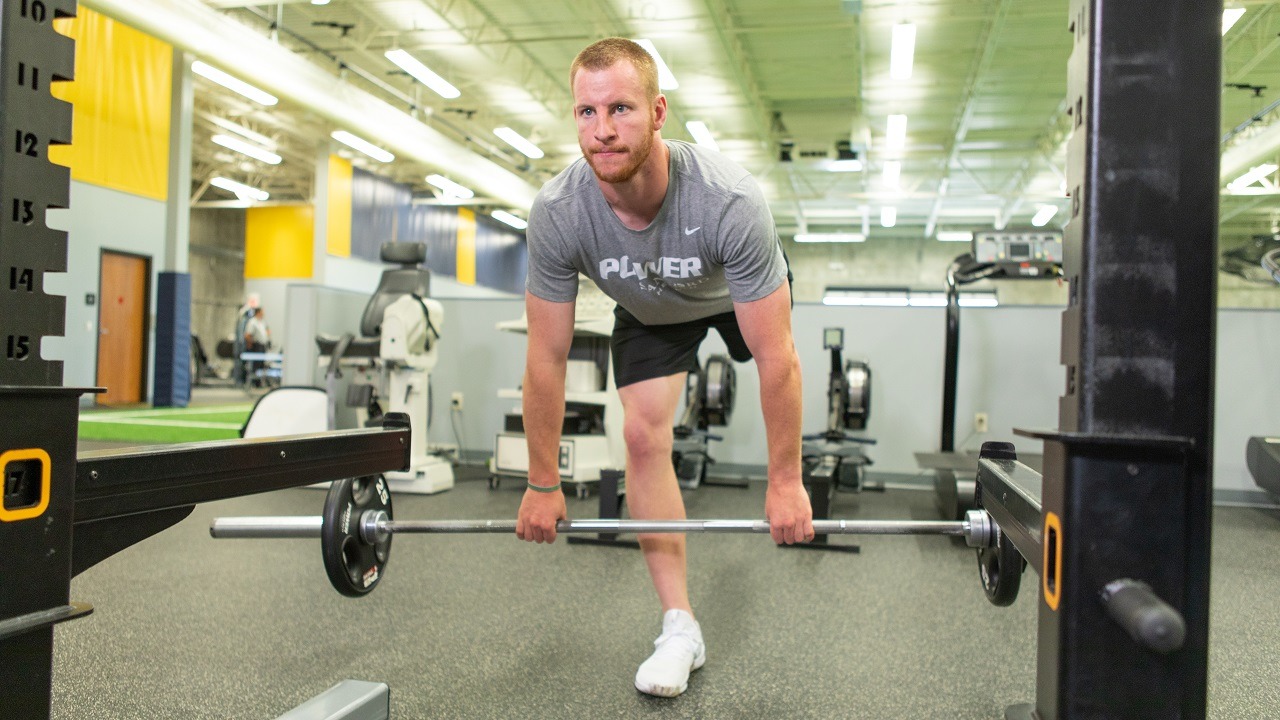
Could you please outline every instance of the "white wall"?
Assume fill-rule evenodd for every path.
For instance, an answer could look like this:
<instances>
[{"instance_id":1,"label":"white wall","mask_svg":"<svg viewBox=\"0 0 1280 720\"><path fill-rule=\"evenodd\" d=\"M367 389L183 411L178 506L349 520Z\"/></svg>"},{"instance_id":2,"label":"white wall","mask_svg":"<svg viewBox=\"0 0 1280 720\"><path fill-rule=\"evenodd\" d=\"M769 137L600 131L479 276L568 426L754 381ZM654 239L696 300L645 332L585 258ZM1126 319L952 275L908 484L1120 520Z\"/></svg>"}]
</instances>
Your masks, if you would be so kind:
<instances>
[{"instance_id":1,"label":"white wall","mask_svg":"<svg viewBox=\"0 0 1280 720\"><path fill-rule=\"evenodd\" d=\"M873 374L872 414L866 435L879 441L869 449L877 472L920 475L913 453L939 449L944 336L944 310L928 308L837 308L801 303L794 310L794 332L804 374L804 432L817 432L825 428L825 396L829 357L821 346L824 327L844 327L847 357L868 360ZM965 310L962 317L955 447L974 450L987 440L1010 440L1025 452L1041 452L1039 442L1013 435L1013 428L1055 428L1065 373L1058 360L1062 307L1003 307ZM461 426L466 450L489 453L505 413L517 403L496 399L498 388L516 388L523 373L525 337L495 330L496 321L520 318L523 308L520 299L445 299L446 319L440 362L432 380L436 422L431 435L436 442L452 441L447 402L452 391L464 392L465 406ZM1280 377L1269 364L1280 355L1280 312L1265 310L1222 310L1218 316L1219 345L1216 390L1215 489L1231 491L1258 491L1244 465L1245 442L1250 435L1280 434ZM723 442L712 444L713 456L722 463L759 469L766 463L764 427L759 408L759 381L753 364L738 365L737 405ZM973 433L973 413L988 413L990 431L981 435ZM725 350L714 331L703 347L703 356Z\"/></svg>"},{"instance_id":2,"label":"white wall","mask_svg":"<svg viewBox=\"0 0 1280 720\"><path fill-rule=\"evenodd\" d=\"M90 387L96 385L98 333L98 304L86 305L85 294L99 294L100 254L103 249L149 257L151 268L146 369L148 384L144 391L147 400L151 397L154 378L155 323L157 274L167 266L165 251L166 206L163 202L80 182L70 184L70 210L49 211L49 225L68 231L68 272L62 277L50 276L50 289L67 294L65 337L47 340L42 355L48 359L60 359L64 361L63 383L69 387ZM92 404L92 396L85 396L81 404Z\"/></svg>"}]
</instances>

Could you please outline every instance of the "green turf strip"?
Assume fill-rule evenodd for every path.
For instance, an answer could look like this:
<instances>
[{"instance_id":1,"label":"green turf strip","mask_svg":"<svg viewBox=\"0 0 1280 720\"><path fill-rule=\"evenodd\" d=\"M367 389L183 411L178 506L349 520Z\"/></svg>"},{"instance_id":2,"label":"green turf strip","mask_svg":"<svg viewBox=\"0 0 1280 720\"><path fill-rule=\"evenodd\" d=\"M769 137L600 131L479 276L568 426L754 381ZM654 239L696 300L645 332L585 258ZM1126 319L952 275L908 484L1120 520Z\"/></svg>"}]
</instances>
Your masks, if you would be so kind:
<instances>
[{"instance_id":1,"label":"green turf strip","mask_svg":"<svg viewBox=\"0 0 1280 720\"><path fill-rule=\"evenodd\" d=\"M171 409L154 410L89 411L82 414L79 426L79 437L88 440L165 444L239 438L239 429L249 415L249 407L214 412L207 408L197 408L185 413ZM185 423L197 425L217 424L224 427L187 427ZM113 419L112 415L119 415L118 420Z\"/></svg>"}]
</instances>

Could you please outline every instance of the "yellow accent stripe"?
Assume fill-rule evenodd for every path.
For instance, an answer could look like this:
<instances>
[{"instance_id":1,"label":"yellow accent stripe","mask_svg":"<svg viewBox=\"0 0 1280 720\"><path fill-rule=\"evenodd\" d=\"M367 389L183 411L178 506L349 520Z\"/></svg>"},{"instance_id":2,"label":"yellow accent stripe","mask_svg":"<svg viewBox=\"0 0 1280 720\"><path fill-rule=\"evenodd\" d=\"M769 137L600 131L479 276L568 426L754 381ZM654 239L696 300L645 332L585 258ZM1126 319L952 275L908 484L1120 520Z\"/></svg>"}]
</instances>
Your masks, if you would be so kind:
<instances>
[{"instance_id":1,"label":"yellow accent stripe","mask_svg":"<svg viewBox=\"0 0 1280 720\"><path fill-rule=\"evenodd\" d=\"M246 213L244 277L248 279L271 278L311 278L313 273L314 212L310 205L290 206L250 207Z\"/></svg>"},{"instance_id":2,"label":"yellow accent stripe","mask_svg":"<svg viewBox=\"0 0 1280 720\"><path fill-rule=\"evenodd\" d=\"M328 159L327 206L326 229L326 249L328 254L337 257L351 257L352 216L352 165L348 160L331 154Z\"/></svg>"},{"instance_id":3,"label":"yellow accent stripe","mask_svg":"<svg viewBox=\"0 0 1280 720\"><path fill-rule=\"evenodd\" d=\"M476 221L474 211L464 208L458 208L458 225L456 241L456 278L459 283L470 285L476 285Z\"/></svg>"},{"instance_id":4,"label":"yellow accent stripe","mask_svg":"<svg viewBox=\"0 0 1280 720\"><path fill-rule=\"evenodd\" d=\"M1044 519L1043 543L1042 580L1043 595L1046 603L1051 610L1057 611L1060 603L1063 580L1062 573L1062 531L1060 518L1054 512L1046 512Z\"/></svg>"},{"instance_id":5,"label":"yellow accent stripe","mask_svg":"<svg viewBox=\"0 0 1280 720\"><path fill-rule=\"evenodd\" d=\"M34 506L10 510L5 506L0 498L0 522L11 522L38 517L43 514L49 505L51 492L51 458L45 450L37 448L29 449L10 450L0 455L0 471L4 477L8 477L8 467L10 463L26 460L38 460L41 465L41 484L39 498Z\"/></svg>"}]
</instances>

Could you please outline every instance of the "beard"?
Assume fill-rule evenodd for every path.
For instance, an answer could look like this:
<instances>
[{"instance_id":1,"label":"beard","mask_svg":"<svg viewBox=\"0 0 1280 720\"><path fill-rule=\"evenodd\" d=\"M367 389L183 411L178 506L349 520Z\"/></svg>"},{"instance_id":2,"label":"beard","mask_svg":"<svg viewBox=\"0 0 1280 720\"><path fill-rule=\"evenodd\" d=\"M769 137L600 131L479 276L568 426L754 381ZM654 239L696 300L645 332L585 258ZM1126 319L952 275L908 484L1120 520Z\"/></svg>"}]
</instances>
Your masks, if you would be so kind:
<instances>
[{"instance_id":1,"label":"beard","mask_svg":"<svg viewBox=\"0 0 1280 720\"><path fill-rule=\"evenodd\" d=\"M621 167L610 170L601 167L595 162L594 153L585 148L580 146L587 161L596 176L600 181L613 184L624 183L636 175L651 153L653 146L652 122L650 124L650 131L643 134L642 138L636 147L628 148L624 147L608 148L612 152L628 152L628 161Z\"/></svg>"}]
</instances>

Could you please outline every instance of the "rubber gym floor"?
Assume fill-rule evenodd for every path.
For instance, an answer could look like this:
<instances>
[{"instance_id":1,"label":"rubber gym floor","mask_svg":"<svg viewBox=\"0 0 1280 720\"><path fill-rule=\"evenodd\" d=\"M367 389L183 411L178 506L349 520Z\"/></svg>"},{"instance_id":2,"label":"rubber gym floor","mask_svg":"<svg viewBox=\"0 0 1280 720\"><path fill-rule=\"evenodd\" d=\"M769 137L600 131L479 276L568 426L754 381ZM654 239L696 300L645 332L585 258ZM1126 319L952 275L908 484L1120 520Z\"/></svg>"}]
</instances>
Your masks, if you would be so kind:
<instances>
[{"instance_id":1,"label":"rubber gym floor","mask_svg":"<svg viewBox=\"0 0 1280 720\"><path fill-rule=\"evenodd\" d=\"M1009 609L990 606L979 588L974 553L958 540L939 537L865 537L860 555L776 548L765 536L691 535L688 542L691 596L707 642L708 660L679 699L653 699L635 691L631 678L660 630L658 609L639 550L610 547L524 544L509 536L397 536L385 577L370 596L350 600L330 588L315 540L212 540L207 532L211 518L230 515L320 514L323 491L295 489L197 506L189 519L92 567L73 581L71 598L95 605L94 614L56 628L53 718L274 718L345 678L387 682L394 718L904 718L999 719L1007 705L1034 699L1037 576L1027 571L1018 601ZM1280 717L1280 617L1272 605L1280 593L1280 511L1226 506L1214 512L1209 717L1227 719ZM396 496L398 518L513 518L522 494L518 487L488 490L483 470L462 468L455 489L435 496ZM932 492L893 488L889 492L839 495L833 513L839 517L936 519ZM747 488L710 487L684 492L690 518L762 517L764 485ZM597 516L597 501L569 498L570 516Z\"/></svg>"}]
</instances>

